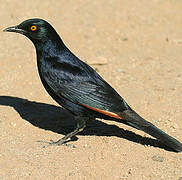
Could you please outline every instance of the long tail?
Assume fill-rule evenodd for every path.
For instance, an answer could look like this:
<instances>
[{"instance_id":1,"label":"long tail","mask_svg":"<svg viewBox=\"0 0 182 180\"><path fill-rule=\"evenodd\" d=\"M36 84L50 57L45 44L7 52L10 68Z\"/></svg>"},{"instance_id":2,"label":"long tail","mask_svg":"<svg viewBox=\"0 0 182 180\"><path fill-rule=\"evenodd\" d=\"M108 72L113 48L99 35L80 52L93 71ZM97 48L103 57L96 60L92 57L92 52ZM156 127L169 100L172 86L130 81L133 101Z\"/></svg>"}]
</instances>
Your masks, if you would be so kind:
<instances>
[{"instance_id":1,"label":"long tail","mask_svg":"<svg viewBox=\"0 0 182 180\"><path fill-rule=\"evenodd\" d=\"M162 142L162 143L171 148L177 152L181 152L182 150L182 145L179 141L172 137L167 134L155 126L151 123L147 121L137 114L137 113L132 110L125 110L119 115L127 122L125 123L133 127L143 131L156 138Z\"/></svg>"}]
</instances>

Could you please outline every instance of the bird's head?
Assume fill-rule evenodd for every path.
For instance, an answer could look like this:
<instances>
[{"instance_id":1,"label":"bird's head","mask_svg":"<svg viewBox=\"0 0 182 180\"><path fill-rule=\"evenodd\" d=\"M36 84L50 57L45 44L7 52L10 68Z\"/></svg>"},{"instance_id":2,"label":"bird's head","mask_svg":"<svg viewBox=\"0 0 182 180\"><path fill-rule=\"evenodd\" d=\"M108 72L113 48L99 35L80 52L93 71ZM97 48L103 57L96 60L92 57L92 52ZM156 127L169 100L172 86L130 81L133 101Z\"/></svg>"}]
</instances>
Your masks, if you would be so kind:
<instances>
[{"instance_id":1,"label":"bird's head","mask_svg":"<svg viewBox=\"0 0 182 180\"><path fill-rule=\"evenodd\" d=\"M29 19L24 21L18 25L10 27L7 28L2 31L9 32L14 32L22 34L29 38L33 43L38 42L44 42L51 39L57 38L59 37L55 30L54 29L49 23L44 20L40 19Z\"/></svg>"}]
</instances>

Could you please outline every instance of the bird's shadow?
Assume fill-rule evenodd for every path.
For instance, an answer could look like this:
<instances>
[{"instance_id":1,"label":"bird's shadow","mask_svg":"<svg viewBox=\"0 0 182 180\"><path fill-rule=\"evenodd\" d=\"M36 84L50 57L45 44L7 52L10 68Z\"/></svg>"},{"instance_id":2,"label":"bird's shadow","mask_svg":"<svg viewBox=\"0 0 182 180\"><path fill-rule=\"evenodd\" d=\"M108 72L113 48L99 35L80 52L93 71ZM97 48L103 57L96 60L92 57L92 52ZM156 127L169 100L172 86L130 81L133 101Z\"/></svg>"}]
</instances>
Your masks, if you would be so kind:
<instances>
[{"instance_id":1,"label":"bird's shadow","mask_svg":"<svg viewBox=\"0 0 182 180\"><path fill-rule=\"evenodd\" d=\"M57 106L43 103L40 103L16 97L6 96L0 96L0 105L9 106L13 107L19 114L23 119L29 122L33 125L40 128L47 130L48 130L61 134L66 134L72 131L76 125L74 118L69 112L62 108ZM85 130L79 133L81 135L85 135L108 136L117 136L117 137L126 139L130 141L144 145L149 145L154 147L158 147L169 151L173 151L173 150L167 147L158 141L158 140L147 137L142 137L142 136L130 131L120 128L115 125L109 125L101 121L95 120L86 127Z\"/></svg>"}]
</instances>

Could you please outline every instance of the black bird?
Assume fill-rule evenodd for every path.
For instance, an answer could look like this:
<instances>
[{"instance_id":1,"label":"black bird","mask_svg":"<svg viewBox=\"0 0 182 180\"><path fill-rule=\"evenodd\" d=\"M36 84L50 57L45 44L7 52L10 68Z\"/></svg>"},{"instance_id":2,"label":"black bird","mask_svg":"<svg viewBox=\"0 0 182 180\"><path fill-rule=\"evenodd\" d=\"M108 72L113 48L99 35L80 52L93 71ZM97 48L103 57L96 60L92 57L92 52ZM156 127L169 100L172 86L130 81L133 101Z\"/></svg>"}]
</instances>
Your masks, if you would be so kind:
<instances>
[{"instance_id":1,"label":"black bird","mask_svg":"<svg viewBox=\"0 0 182 180\"><path fill-rule=\"evenodd\" d=\"M110 85L92 68L74 55L65 45L53 27L47 22L41 19L29 19L16 26L6 28L4 31L10 32L14 32L22 34L29 38L33 43L36 49L38 70L42 83L49 94L55 101L74 115L77 122L77 126L76 129L59 140L55 142L50 142L50 144L55 144L60 145L67 142L69 138L74 136L86 127L87 122L96 118L100 118L117 121L143 131L156 138L165 145L171 148L175 151L178 152L182 151L182 145L181 143L138 115Z\"/></svg>"}]
</instances>

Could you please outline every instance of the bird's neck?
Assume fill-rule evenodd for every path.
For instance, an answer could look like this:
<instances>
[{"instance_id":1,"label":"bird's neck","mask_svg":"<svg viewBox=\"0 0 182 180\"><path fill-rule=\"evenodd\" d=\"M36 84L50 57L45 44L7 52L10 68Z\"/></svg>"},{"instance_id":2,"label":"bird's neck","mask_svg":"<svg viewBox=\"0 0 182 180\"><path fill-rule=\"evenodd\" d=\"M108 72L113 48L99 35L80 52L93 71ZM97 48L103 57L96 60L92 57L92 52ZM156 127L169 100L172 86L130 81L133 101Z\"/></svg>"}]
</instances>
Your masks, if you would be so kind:
<instances>
[{"instance_id":1,"label":"bird's neck","mask_svg":"<svg viewBox=\"0 0 182 180\"><path fill-rule=\"evenodd\" d=\"M67 48L64 44L62 40L60 39L55 40L57 41L53 40L50 40L49 38L49 40L42 42L36 41L38 42L33 42L35 46L36 50L38 56L49 57L54 57L59 55L64 52Z\"/></svg>"}]
</instances>

